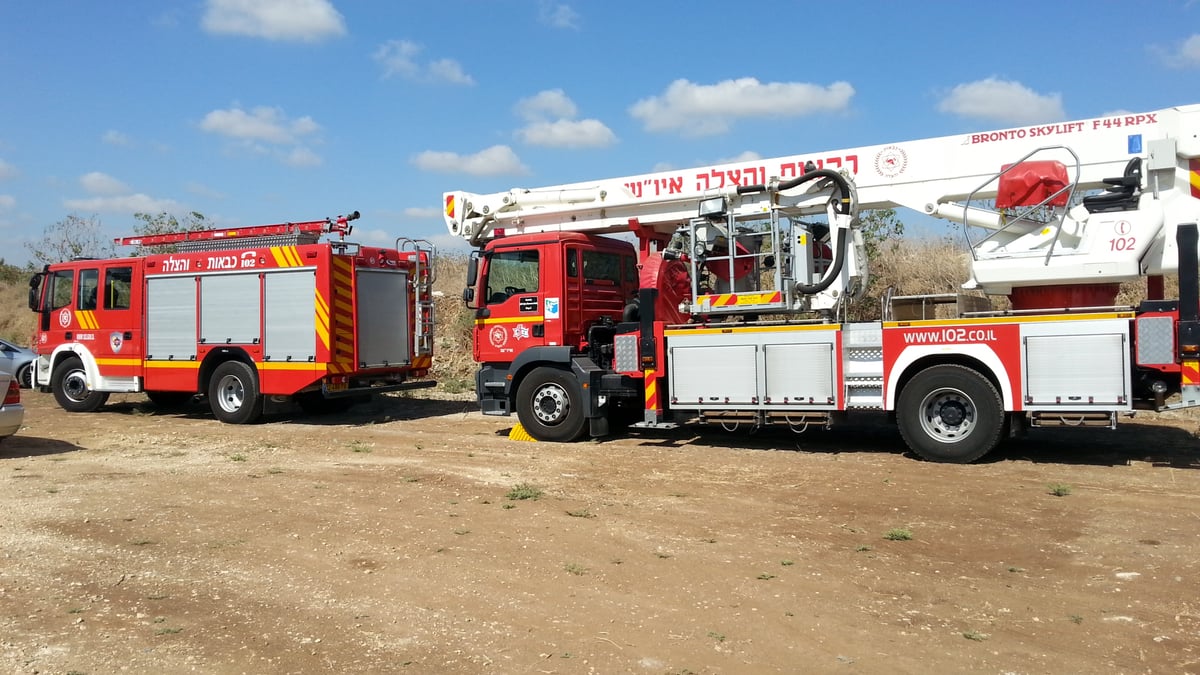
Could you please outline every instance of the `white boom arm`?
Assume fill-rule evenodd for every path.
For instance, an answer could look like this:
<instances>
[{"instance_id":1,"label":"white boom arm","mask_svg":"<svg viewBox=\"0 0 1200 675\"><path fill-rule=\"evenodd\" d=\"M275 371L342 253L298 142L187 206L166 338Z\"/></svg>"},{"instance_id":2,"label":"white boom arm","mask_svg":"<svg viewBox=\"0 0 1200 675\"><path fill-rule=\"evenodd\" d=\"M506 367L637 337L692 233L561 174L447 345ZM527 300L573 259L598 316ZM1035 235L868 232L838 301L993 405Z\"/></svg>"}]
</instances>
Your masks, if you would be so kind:
<instances>
[{"instance_id":1,"label":"white boom arm","mask_svg":"<svg viewBox=\"0 0 1200 675\"><path fill-rule=\"evenodd\" d=\"M486 195L458 191L445 193L445 221L450 232L478 245L500 235L557 231L608 233L631 231L633 221L667 235L694 218L701 200L724 195L739 214L770 211L771 204L737 195L738 189L801 176L807 166L835 170L854 178L859 209L905 207L928 215L992 231L984 241L973 241L973 282L989 292L1006 293L1014 286L1122 281L1177 268L1173 229L1180 223L1200 220L1200 191L1191 187L1200 174L1200 104L1154 111L805 154L532 189L517 189ZM980 205L997 197L1006 164L1049 161L1066 168L1067 183L1047 181L1072 208L1025 209L1038 201L1024 202L1002 212ZM1143 158L1133 194L1117 210L1076 205L1083 193L1107 187L1104 180L1122 177L1131 158ZM826 194L792 197L788 205L803 213L821 211ZM1028 214L1033 211L1050 217L1034 221ZM1053 194L1041 206L1055 202Z\"/></svg>"}]
</instances>

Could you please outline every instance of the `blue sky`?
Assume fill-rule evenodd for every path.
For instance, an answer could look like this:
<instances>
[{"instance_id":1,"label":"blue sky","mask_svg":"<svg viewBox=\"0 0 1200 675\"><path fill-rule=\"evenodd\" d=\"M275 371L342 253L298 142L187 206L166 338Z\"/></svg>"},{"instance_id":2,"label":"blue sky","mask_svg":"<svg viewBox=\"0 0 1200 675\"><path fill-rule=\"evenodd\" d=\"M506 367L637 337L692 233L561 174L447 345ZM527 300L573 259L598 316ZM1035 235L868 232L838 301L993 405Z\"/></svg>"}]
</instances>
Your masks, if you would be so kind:
<instances>
[{"instance_id":1,"label":"blue sky","mask_svg":"<svg viewBox=\"0 0 1200 675\"><path fill-rule=\"evenodd\" d=\"M317 219L359 209L355 240L379 244L399 236L432 238L442 247L453 246L439 215L443 191L493 192L703 165L741 158L773 157L1200 102L1200 2L961 2L757 3L501 0L413 2L378 0L43 0L0 4L0 257L13 264L29 260L24 242L38 239L46 226L73 214L98 219L111 236L132 233L135 212L201 213L218 226L236 226Z\"/></svg>"}]
</instances>

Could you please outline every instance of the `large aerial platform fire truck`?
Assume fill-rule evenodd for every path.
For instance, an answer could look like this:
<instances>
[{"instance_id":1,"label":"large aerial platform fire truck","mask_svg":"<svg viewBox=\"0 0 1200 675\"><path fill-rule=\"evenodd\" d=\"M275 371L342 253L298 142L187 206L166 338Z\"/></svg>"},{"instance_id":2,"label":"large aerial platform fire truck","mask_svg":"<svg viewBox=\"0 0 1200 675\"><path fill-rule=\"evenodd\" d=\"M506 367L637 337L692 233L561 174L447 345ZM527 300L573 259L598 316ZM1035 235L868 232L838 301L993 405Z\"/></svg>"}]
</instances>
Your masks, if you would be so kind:
<instances>
[{"instance_id":1,"label":"large aerial platform fire truck","mask_svg":"<svg viewBox=\"0 0 1200 675\"><path fill-rule=\"evenodd\" d=\"M517 415L524 431L538 440L568 441L588 433L598 437L619 426L671 427L681 424L828 426L862 409L890 412L910 450L931 461L968 462L981 458L1007 436L1033 426L1113 426L1138 407L1160 410L1200 405L1200 306L1197 277L1197 222L1200 218L1200 105L968 134L493 194L445 193L445 219L450 232L479 247L470 258L464 299L476 312L474 335L478 398L484 414ZM848 322L847 305L863 293L868 273L859 210L902 207L958 224L970 253L970 279L953 293L902 297L884 293L880 321ZM1137 308L1115 305L1119 284L1146 277L1148 299ZM1164 299L1163 274L1179 273L1179 299ZM1008 296L999 311L988 296Z\"/></svg>"},{"instance_id":2,"label":"large aerial platform fire truck","mask_svg":"<svg viewBox=\"0 0 1200 675\"><path fill-rule=\"evenodd\" d=\"M82 413L100 408L112 392L144 392L156 405L178 405L198 394L206 396L214 415L224 423L254 423L268 401L293 400L308 413L339 411L373 393L434 386L427 376L432 359L434 251L428 242L399 238L394 248L362 246L344 240L359 212L335 219L123 238L116 243L174 252L110 259L84 259L50 265L31 279L29 305L40 315L36 339L35 386L51 391L65 410Z\"/></svg>"}]
</instances>

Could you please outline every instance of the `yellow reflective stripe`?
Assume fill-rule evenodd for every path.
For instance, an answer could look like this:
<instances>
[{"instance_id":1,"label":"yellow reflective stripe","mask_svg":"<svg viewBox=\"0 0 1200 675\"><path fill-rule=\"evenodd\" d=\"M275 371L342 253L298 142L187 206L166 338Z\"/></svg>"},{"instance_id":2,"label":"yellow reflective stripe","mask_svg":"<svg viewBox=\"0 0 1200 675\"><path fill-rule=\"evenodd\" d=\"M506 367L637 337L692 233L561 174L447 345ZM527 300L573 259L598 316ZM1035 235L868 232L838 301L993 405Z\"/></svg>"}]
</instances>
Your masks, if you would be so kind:
<instances>
[{"instance_id":1,"label":"yellow reflective stripe","mask_svg":"<svg viewBox=\"0 0 1200 675\"><path fill-rule=\"evenodd\" d=\"M475 322L476 326L484 325L525 322L540 322L544 320L543 315L531 315L529 316L502 318L476 319Z\"/></svg>"},{"instance_id":2,"label":"yellow reflective stripe","mask_svg":"<svg viewBox=\"0 0 1200 675\"><path fill-rule=\"evenodd\" d=\"M1058 314L1027 316L982 317L962 319L893 321L883 323L883 328L922 326L982 325L987 324L1068 321L1077 321L1115 319L1129 319L1134 317L1134 312L1110 312L1106 313L1068 314Z\"/></svg>"},{"instance_id":3,"label":"yellow reflective stripe","mask_svg":"<svg viewBox=\"0 0 1200 675\"><path fill-rule=\"evenodd\" d=\"M256 364L259 370L288 371L323 371L327 370L327 364L320 362L261 362Z\"/></svg>"},{"instance_id":4,"label":"yellow reflective stripe","mask_svg":"<svg viewBox=\"0 0 1200 675\"><path fill-rule=\"evenodd\" d=\"M104 366L139 366L144 362L138 358L96 358L95 361L97 365Z\"/></svg>"},{"instance_id":5,"label":"yellow reflective stripe","mask_svg":"<svg viewBox=\"0 0 1200 675\"><path fill-rule=\"evenodd\" d=\"M75 310L75 316L77 321L83 329L90 330L97 330L99 326L93 311L85 310Z\"/></svg>"},{"instance_id":6,"label":"yellow reflective stripe","mask_svg":"<svg viewBox=\"0 0 1200 675\"><path fill-rule=\"evenodd\" d=\"M842 324L805 324L801 325L755 326L713 328L677 329L664 330L664 335L669 336L708 334L737 333L782 332L814 330L837 330L842 328Z\"/></svg>"}]
</instances>

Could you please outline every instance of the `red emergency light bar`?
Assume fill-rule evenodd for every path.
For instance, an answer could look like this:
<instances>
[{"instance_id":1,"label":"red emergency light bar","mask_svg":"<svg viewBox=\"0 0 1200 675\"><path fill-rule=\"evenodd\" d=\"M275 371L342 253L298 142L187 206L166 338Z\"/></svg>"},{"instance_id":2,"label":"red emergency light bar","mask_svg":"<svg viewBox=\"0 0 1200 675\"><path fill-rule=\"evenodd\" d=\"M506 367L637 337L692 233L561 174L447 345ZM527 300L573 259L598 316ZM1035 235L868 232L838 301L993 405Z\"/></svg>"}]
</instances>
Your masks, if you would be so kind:
<instances>
[{"instance_id":1,"label":"red emergency light bar","mask_svg":"<svg viewBox=\"0 0 1200 675\"><path fill-rule=\"evenodd\" d=\"M293 223L286 223L238 228L231 228L124 237L114 239L115 243L126 246L131 245L150 246L172 244L189 241L195 241L292 234L297 233L321 234L335 232L342 238L353 230L348 222L358 219L361 215L357 210L345 216L340 215L335 219L329 218L322 220Z\"/></svg>"}]
</instances>

